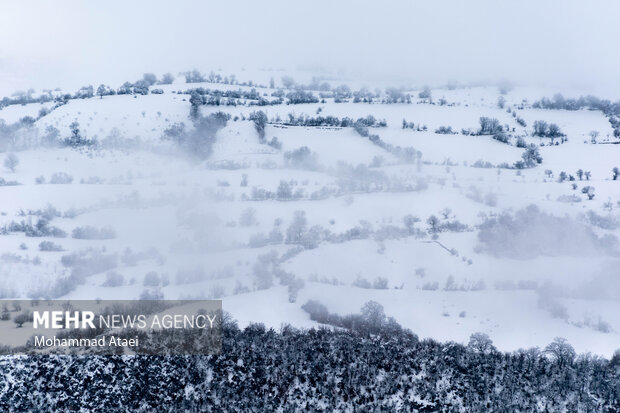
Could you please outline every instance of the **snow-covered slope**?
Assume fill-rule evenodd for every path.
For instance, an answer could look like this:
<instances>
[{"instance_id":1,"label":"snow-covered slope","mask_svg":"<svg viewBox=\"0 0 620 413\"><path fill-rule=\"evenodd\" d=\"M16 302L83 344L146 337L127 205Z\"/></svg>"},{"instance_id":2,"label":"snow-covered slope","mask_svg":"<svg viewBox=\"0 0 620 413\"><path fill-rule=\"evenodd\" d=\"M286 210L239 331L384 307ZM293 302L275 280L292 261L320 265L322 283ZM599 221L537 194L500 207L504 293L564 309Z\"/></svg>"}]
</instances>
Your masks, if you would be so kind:
<instances>
[{"instance_id":1,"label":"snow-covered slope","mask_svg":"<svg viewBox=\"0 0 620 413\"><path fill-rule=\"evenodd\" d=\"M135 143L126 147L72 148L30 145L16 152L19 162L13 171L4 167L0 177L20 184L0 187L0 298L137 298L143 294L168 298L223 298L224 307L243 325L258 321L277 328L283 322L306 328L315 324L301 307L307 300L320 300L332 313L356 313L369 299L381 303L390 317L422 336L464 342L475 331L487 332L499 348L507 350L548 344L556 336L566 337L578 350L610 355L620 344L620 260L614 238L620 236L620 180L612 180L612 168L620 165L620 146L605 115L599 111L536 110L531 103L545 94L517 87L505 96L505 108L498 109L496 88L434 89L432 103L411 91L412 103L335 103L331 97L312 104L257 106L201 106L201 115L222 111L231 115L226 126L218 130L209 159L199 161L162 139L165 130L182 122L191 131L189 94L176 93L192 87L232 90L253 88L209 83L162 85L163 94L109 96L71 100L38 118L40 107L53 108L52 104L11 105L0 110L0 117L9 125L28 115L38 119L25 135L36 141L51 125L59 130L59 138L69 137L71 124L78 121L81 135L90 139ZM371 115L388 125L369 128L385 145L376 144L350 127L314 127L286 124L289 114L357 119ZM512 136L509 144L476 133L480 117L497 118ZM568 140L552 146L550 139L531 136L536 119L558 124ZM543 162L531 168L513 169L525 150L516 146L518 136L537 147ZM97 240L73 237L75 228L113 228L113 234ZM265 142L261 142L249 114L260 109L266 113ZM416 149L422 156L405 161L395 147ZM282 271L303 282L303 287L289 287ZM295 162L295 151L308 147L307 161ZM494 227L489 223L503 212L512 216ZM402 129L403 119L426 129ZM517 112L527 125L522 127L506 109ZM441 126L451 127L455 134L434 133ZM270 97L274 90L258 87L258 93ZM585 186L595 188L591 200L582 190ZM54 227L64 231L66 237L54 237ZM592 143L590 131L598 131L598 142ZM13 327L12 323L0 322L0 330ZM523 212L534 203L537 212ZM590 175L578 177L579 168Z\"/></svg>"}]
</instances>

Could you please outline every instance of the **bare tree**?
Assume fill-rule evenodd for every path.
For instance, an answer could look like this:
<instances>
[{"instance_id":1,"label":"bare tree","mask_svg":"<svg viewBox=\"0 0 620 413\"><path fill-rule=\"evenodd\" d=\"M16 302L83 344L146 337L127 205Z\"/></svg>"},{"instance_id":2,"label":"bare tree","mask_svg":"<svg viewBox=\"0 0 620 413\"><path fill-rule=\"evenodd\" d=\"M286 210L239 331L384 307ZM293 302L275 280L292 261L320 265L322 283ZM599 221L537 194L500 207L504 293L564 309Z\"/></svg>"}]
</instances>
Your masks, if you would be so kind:
<instances>
[{"instance_id":1,"label":"bare tree","mask_svg":"<svg viewBox=\"0 0 620 413\"><path fill-rule=\"evenodd\" d=\"M426 86L418 93L418 97L421 99L429 99L429 101L432 97L431 91L430 87Z\"/></svg>"},{"instance_id":2,"label":"bare tree","mask_svg":"<svg viewBox=\"0 0 620 413\"><path fill-rule=\"evenodd\" d=\"M167 73L163 75L161 80L160 80L159 84L166 85L171 84L173 83L175 78L174 77L171 73Z\"/></svg>"},{"instance_id":3,"label":"bare tree","mask_svg":"<svg viewBox=\"0 0 620 413\"><path fill-rule=\"evenodd\" d=\"M385 323L386 317L383 306L377 302L373 301L367 301L361 309L361 313L362 317L370 326L375 327L379 327Z\"/></svg>"},{"instance_id":4,"label":"bare tree","mask_svg":"<svg viewBox=\"0 0 620 413\"><path fill-rule=\"evenodd\" d=\"M499 96L498 101L497 99L497 104L498 108L504 109L506 101L504 97L503 96Z\"/></svg>"},{"instance_id":5,"label":"bare tree","mask_svg":"<svg viewBox=\"0 0 620 413\"><path fill-rule=\"evenodd\" d=\"M9 153L5 158L4 162L4 166L12 172L14 172L19 162L18 156L13 153Z\"/></svg>"},{"instance_id":6,"label":"bare tree","mask_svg":"<svg viewBox=\"0 0 620 413\"><path fill-rule=\"evenodd\" d=\"M569 344L565 338L557 337L547 347L546 345L544 352L551 355L553 359L557 362L560 367L564 367L572 364L576 356L576 353L572 346Z\"/></svg>"},{"instance_id":7,"label":"bare tree","mask_svg":"<svg viewBox=\"0 0 620 413\"><path fill-rule=\"evenodd\" d=\"M471 335L468 345L468 348L478 353L484 354L488 354L497 351L497 350L489 336L484 333L478 332Z\"/></svg>"}]
</instances>

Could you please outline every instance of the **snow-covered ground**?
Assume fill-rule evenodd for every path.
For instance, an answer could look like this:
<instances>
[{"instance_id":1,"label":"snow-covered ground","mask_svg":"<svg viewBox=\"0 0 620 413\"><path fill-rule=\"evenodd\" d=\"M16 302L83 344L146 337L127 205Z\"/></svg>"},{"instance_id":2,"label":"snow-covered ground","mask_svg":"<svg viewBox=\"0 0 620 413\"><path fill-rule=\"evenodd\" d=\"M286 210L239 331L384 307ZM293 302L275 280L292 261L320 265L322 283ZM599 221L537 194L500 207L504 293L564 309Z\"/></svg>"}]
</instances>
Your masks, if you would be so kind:
<instances>
[{"instance_id":1,"label":"snow-covered ground","mask_svg":"<svg viewBox=\"0 0 620 413\"><path fill-rule=\"evenodd\" d=\"M531 103L551 93L515 87L505 97L505 108L499 109L497 88L481 87L433 90L433 103L417 98L417 91L410 91L413 103L336 103L330 98L314 104L265 106L201 106L202 115L222 111L232 115L226 126L217 133L212 155L205 162L190 158L162 140L164 130L181 121L191 128L189 95L175 93L193 87L229 90L252 88L208 83L188 84L163 85L164 94L108 96L72 100L37 119L28 136L42 136L50 125L67 138L72 122L78 122L83 137L136 142L120 149L76 149L32 146L16 152L19 162L14 171L2 168L0 178L20 184L0 188L0 298L136 299L145 292L170 298L223 298L223 307L243 325L258 321L277 328L283 323L306 328L315 325L301 306L309 300L319 300L333 313L356 313L369 299L383 304L386 314L421 336L466 342L472 332L486 332L501 350L547 345L555 336L566 337L577 350L610 356L620 345L620 259L612 238L620 236L620 180L612 181L612 168L620 165L620 148L609 123L602 112L533 109ZM356 118L372 115L388 125L369 129L385 143L422 152L420 158L408 163L350 128L290 126L272 122L292 115L319 115ZM513 215L533 204L540 215L526 215L513 229L533 226L501 247L481 240L479 225L504 211ZM509 145L486 136L464 135L462 129L477 131L482 116L498 119L514 136ZM525 149L515 146L517 134L538 147L543 163L527 170L496 168L519 161ZM0 116L8 125L28 115L36 119L41 107L52 108L51 104L11 105L0 110ZM556 123L569 139L558 145L532 135L534 120ZM22 222L35 226L46 211L49 225L65 231L66 237L32 236L14 226ZM282 147L261 144L249 114L261 108L268 116L265 139L277 138ZM109 228L115 231L109 239L81 239L71 236L76 227ZM277 272L285 271L304 282L293 301ZM290 153L304 146L310 149L314 163L301 167L290 162ZM439 224L459 223L432 236L428 218L436 215ZM50 183L58 172L71 176L70 183ZM402 129L403 120L426 126L426 130ZM41 251L42 241L52 241L59 251ZM514 110L528 125L520 126L506 109ZM455 134L435 134L440 126L451 126ZM588 185L596 189L591 200L581 190ZM404 217L418 217L407 233ZM562 170L576 179L558 182ZM293 196L280 196L284 181ZM257 92L270 96L274 89L258 87ZM588 179L576 175L579 169L592 173ZM595 225L597 215L612 225ZM590 131L598 131L598 143L592 143ZM0 329L15 328L12 323L0 322ZM315 234L316 243L307 242L308 233ZM303 210L305 223L295 226ZM503 238L513 230L501 227ZM295 233L301 233L304 242L295 241ZM265 278L273 285L260 288ZM493 164L483 169L477 161Z\"/></svg>"}]
</instances>

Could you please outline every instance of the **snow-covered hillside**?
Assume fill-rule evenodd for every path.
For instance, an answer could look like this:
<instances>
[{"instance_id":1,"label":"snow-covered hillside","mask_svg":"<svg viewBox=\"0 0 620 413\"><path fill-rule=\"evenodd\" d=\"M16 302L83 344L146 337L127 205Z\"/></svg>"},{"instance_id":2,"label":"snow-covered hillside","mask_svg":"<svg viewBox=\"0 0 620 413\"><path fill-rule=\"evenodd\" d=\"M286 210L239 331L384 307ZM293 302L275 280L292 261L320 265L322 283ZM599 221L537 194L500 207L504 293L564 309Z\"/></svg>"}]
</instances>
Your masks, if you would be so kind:
<instances>
[{"instance_id":1,"label":"snow-covered hillside","mask_svg":"<svg viewBox=\"0 0 620 413\"><path fill-rule=\"evenodd\" d=\"M14 152L17 164L5 163L0 174L0 298L136 299L140 297L189 298L223 298L223 307L243 325L258 321L277 328L284 322L303 328L317 325L301 307L309 300L318 300L336 314L357 313L364 302L375 300L403 326L424 337L465 342L473 332L487 333L502 351L546 345L558 336L567 338L577 351L611 355L620 345L620 179L614 179L613 167L620 167L620 145L609 113L586 107L577 110L549 109L533 104L550 93L517 86L501 95L496 87L433 88L428 98L422 89L368 92L359 100L349 88L339 88L342 96L333 98L338 82L320 92L307 87L303 90L317 99L312 103L289 104L295 89L283 89L277 72L275 84L267 88L271 76L262 72L258 86L204 82L152 86L149 94L106 95L83 98L5 106L0 111L3 158ZM208 157L199 157L177 137L204 136L197 119L219 112L231 115L208 143ZM533 136L536 120L558 125L561 133L550 137ZM491 133L480 133L482 117L498 120ZM257 119L258 110L267 116L264 128ZM320 117L338 120L314 126ZM15 325L0 320L0 332ZM360 83L350 82L350 89L360 89ZM182 134L174 134L183 122Z\"/></svg>"}]
</instances>

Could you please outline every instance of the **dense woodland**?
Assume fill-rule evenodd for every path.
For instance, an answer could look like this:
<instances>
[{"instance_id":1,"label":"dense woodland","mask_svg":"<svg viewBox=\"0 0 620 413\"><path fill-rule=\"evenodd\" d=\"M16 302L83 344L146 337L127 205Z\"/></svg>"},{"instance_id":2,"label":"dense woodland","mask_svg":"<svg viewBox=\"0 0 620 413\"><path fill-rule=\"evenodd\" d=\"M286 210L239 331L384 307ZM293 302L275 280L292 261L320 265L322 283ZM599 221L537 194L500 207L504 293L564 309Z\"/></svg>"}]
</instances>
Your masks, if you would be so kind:
<instances>
[{"instance_id":1,"label":"dense woodland","mask_svg":"<svg viewBox=\"0 0 620 413\"><path fill-rule=\"evenodd\" d=\"M158 357L154 356L5 356L0 359L0 408L4 411L193 411L274 412L306 411L501 412L618 412L620 408L620 353L609 360L589 355L576 356L565 340L557 340L543 351L533 349L507 353L498 352L483 335L473 336L468 346L450 342L443 344L433 340L419 340L415 334L393 326L376 334L363 331L339 331L322 328L302 331L287 326L277 332L255 324L241 330L233 322L227 322L224 328L223 354L219 356Z\"/></svg>"}]
</instances>

